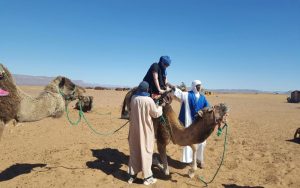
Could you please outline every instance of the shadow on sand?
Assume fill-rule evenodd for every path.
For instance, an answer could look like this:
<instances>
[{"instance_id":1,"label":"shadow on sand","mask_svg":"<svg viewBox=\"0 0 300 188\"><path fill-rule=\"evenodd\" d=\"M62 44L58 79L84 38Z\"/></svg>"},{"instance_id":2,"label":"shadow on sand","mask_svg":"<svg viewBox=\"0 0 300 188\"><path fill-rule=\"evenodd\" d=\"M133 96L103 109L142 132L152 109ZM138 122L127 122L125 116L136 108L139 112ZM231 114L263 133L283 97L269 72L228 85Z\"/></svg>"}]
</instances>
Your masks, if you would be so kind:
<instances>
[{"instance_id":1,"label":"shadow on sand","mask_svg":"<svg viewBox=\"0 0 300 188\"><path fill-rule=\"evenodd\" d=\"M46 166L46 164L28 164L24 163L26 164L15 164L4 170L4 171L0 173L0 182L2 181L6 181L14 178L18 176L23 174L27 174L31 172L34 168L41 167L41 168Z\"/></svg>"},{"instance_id":2,"label":"shadow on sand","mask_svg":"<svg viewBox=\"0 0 300 188\"><path fill-rule=\"evenodd\" d=\"M172 157L167 156L168 165L171 167L178 169L183 169L187 167L188 166L190 165L186 163L183 163L183 162L170 158ZM158 153L154 153L153 156L154 157L158 158L158 159L160 158Z\"/></svg>"},{"instance_id":3,"label":"shadow on sand","mask_svg":"<svg viewBox=\"0 0 300 188\"><path fill-rule=\"evenodd\" d=\"M94 169L98 169L102 171L108 175L113 175L114 177L119 179L123 181L127 181L128 179L128 175L126 171L121 169L122 166L128 164L129 156L128 156L116 149L106 148L102 149L96 149L98 150L93 149L91 150L93 155L93 156L97 158L95 161L88 161L86 164L89 168Z\"/></svg>"},{"instance_id":4,"label":"shadow on sand","mask_svg":"<svg viewBox=\"0 0 300 188\"><path fill-rule=\"evenodd\" d=\"M227 184L221 184L225 187L223 188L265 188L261 186L239 186L235 184L231 184L225 185Z\"/></svg>"},{"instance_id":5,"label":"shadow on sand","mask_svg":"<svg viewBox=\"0 0 300 188\"><path fill-rule=\"evenodd\" d=\"M300 138L293 138L295 139L286 140L286 141L295 143L300 144Z\"/></svg>"},{"instance_id":6,"label":"shadow on sand","mask_svg":"<svg viewBox=\"0 0 300 188\"><path fill-rule=\"evenodd\" d=\"M105 174L114 176L116 178L123 181L127 181L128 180L127 167L129 159L129 156L128 156L116 149L106 148L102 149L92 149L92 155L97 158L95 161L88 161L86 164L88 168L94 169L98 169L104 172ZM153 176L156 178L163 180L170 180L173 182L176 182L176 180L171 180L171 176L166 176L158 167L154 166L152 166ZM188 165L183 163L179 161L174 160L168 157L168 161L170 166L181 169ZM138 178L135 182L135 183L139 184L143 184L143 180ZM158 157L159 159L159 154L154 154L154 157ZM126 166L126 170L121 169L124 165ZM181 175L184 176L186 175Z\"/></svg>"}]
</instances>

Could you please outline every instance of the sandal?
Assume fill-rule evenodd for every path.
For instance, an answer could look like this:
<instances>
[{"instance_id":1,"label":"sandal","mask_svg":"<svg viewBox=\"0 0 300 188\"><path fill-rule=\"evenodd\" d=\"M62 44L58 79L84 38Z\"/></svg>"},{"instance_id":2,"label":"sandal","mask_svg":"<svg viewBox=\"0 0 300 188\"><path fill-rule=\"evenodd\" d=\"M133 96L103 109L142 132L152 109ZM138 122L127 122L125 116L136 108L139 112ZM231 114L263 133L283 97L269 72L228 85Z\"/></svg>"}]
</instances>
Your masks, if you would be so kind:
<instances>
[{"instance_id":1,"label":"sandal","mask_svg":"<svg viewBox=\"0 0 300 188\"><path fill-rule=\"evenodd\" d=\"M137 176L138 175L130 175L129 173L129 178L127 182L130 184L131 184L136 180Z\"/></svg>"},{"instance_id":2,"label":"sandal","mask_svg":"<svg viewBox=\"0 0 300 188\"><path fill-rule=\"evenodd\" d=\"M144 179L144 185L149 185L153 184L157 182L157 179L155 178L152 177L154 176L149 176L149 177Z\"/></svg>"}]
</instances>

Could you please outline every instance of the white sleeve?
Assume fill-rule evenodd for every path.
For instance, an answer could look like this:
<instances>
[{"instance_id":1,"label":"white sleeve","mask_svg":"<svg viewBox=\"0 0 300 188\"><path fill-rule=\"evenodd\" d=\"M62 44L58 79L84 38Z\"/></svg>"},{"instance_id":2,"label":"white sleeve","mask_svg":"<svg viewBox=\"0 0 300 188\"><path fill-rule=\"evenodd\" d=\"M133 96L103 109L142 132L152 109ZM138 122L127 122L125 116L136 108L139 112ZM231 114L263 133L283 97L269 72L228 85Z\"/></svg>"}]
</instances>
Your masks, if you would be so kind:
<instances>
[{"instance_id":1,"label":"white sleeve","mask_svg":"<svg viewBox=\"0 0 300 188\"><path fill-rule=\"evenodd\" d=\"M184 99L184 97L187 93L188 92L184 92L177 88L175 88L175 91L173 93L175 97L181 101L185 100Z\"/></svg>"},{"instance_id":2,"label":"white sleeve","mask_svg":"<svg viewBox=\"0 0 300 188\"><path fill-rule=\"evenodd\" d=\"M151 98L150 105L150 116L153 118L157 118L161 116L162 114L162 107L160 106L156 106L156 105L152 99Z\"/></svg>"}]
</instances>

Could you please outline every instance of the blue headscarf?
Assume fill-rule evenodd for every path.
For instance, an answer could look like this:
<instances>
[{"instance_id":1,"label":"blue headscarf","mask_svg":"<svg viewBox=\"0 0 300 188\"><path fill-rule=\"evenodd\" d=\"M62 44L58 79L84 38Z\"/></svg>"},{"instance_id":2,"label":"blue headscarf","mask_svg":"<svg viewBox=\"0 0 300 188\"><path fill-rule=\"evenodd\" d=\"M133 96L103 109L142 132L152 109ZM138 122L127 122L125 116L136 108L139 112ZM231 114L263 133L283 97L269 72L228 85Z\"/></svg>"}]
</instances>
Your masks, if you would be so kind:
<instances>
[{"instance_id":1,"label":"blue headscarf","mask_svg":"<svg viewBox=\"0 0 300 188\"><path fill-rule=\"evenodd\" d=\"M169 56L161 56L159 62L161 62L169 66L171 64L171 60Z\"/></svg>"},{"instance_id":2,"label":"blue headscarf","mask_svg":"<svg viewBox=\"0 0 300 188\"><path fill-rule=\"evenodd\" d=\"M148 82L144 81L143 81L139 84L137 92L135 95L140 96L150 96L150 94L148 92L149 86Z\"/></svg>"},{"instance_id":3,"label":"blue headscarf","mask_svg":"<svg viewBox=\"0 0 300 188\"><path fill-rule=\"evenodd\" d=\"M159 66L162 71L162 74L165 78L167 75L167 73L166 68L161 64L165 64L169 66L171 64L171 60L169 56L161 56L159 60Z\"/></svg>"}]
</instances>

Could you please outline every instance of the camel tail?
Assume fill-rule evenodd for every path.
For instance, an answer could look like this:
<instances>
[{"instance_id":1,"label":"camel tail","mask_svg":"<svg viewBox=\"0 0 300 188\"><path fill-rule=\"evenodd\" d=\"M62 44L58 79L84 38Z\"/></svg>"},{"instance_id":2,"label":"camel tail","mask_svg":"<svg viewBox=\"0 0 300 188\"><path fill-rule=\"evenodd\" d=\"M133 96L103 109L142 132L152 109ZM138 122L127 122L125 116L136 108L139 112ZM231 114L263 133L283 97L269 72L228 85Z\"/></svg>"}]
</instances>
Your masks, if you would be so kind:
<instances>
[{"instance_id":1,"label":"camel tail","mask_svg":"<svg viewBox=\"0 0 300 188\"><path fill-rule=\"evenodd\" d=\"M123 102L121 115L121 119L129 119L130 103L132 97L136 92L137 91L137 87L133 88L130 90L128 92L125 96ZM127 111L126 109L127 107Z\"/></svg>"},{"instance_id":2,"label":"camel tail","mask_svg":"<svg viewBox=\"0 0 300 188\"><path fill-rule=\"evenodd\" d=\"M123 101L121 115L121 119L129 119L129 114L127 109L126 111L127 101L127 97L125 97ZM127 108L128 110L128 107Z\"/></svg>"}]
</instances>

